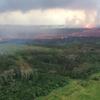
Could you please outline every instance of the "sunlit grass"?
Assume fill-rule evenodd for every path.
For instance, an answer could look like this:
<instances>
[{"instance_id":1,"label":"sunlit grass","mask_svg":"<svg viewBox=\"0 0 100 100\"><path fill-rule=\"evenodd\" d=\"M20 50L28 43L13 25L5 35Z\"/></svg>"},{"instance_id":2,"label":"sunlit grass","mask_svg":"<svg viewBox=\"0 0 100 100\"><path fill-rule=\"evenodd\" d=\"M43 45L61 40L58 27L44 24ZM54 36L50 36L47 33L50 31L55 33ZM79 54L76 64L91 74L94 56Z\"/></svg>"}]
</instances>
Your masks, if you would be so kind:
<instances>
[{"instance_id":1,"label":"sunlit grass","mask_svg":"<svg viewBox=\"0 0 100 100\"><path fill-rule=\"evenodd\" d=\"M73 80L72 83L69 84L69 85L62 88L60 88L52 92L47 96L39 98L38 100L100 100L100 80L98 81L93 80L92 78L97 76L98 77L100 76L100 72L92 75L91 75L90 79L85 81L87 82L87 85L85 86L80 85L82 84L83 80Z\"/></svg>"},{"instance_id":2,"label":"sunlit grass","mask_svg":"<svg viewBox=\"0 0 100 100\"><path fill-rule=\"evenodd\" d=\"M34 49L32 50L37 49L39 50L40 49L46 50L49 50L49 48L37 46L30 46L22 44L12 44L6 43L8 44L0 44L0 53L3 54L10 54L15 52L19 50Z\"/></svg>"}]
</instances>

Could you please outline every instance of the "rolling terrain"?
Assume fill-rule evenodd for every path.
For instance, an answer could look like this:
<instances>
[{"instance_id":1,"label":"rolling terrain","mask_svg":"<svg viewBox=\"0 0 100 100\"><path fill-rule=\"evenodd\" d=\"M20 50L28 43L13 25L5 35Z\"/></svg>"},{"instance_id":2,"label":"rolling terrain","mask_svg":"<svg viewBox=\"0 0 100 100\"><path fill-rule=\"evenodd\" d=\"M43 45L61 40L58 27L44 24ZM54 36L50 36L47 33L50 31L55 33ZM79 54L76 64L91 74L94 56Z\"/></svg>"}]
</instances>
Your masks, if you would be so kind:
<instances>
[{"instance_id":1,"label":"rolling terrain","mask_svg":"<svg viewBox=\"0 0 100 100\"><path fill-rule=\"evenodd\" d=\"M98 100L100 91L99 87L100 73L100 38L92 37L87 37L89 38L83 37L72 37L74 38L56 39L44 39L32 41L32 40L24 44L14 43L1 43L0 46L0 53L1 51L0 60L0 100L53 100Z\"/></svg>"}]
</instances>

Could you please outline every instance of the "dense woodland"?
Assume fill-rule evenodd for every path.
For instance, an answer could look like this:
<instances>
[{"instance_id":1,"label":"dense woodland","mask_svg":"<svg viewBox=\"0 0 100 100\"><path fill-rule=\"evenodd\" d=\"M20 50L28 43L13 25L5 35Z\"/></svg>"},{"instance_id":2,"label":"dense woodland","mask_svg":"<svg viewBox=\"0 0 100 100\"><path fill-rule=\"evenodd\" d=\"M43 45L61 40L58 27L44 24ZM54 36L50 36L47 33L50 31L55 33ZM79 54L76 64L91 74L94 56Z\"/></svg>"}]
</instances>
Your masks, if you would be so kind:
<instances>
[{"instance_id":1,"label":"dense woodland","mask_svg":"<svg viewBox=\"0 0 100 100\"><path fill-rule=\"evenodd\" d=\"M71 79L80 79L84 80L88 79L90 75L99 71L100 71L100 38L96 38L90 37L92 38L69 38L69 42L67 39L48 40L44 40L35 41L27 42L29 43L25 44L33 48L21 50L16 51L14 54L1 54L0 57L0 100L36 100L37 97L43 96L47 95L55 89L69 84ZM41 47L38 49L34 49L33 50L34 46Z\"/></svg>"}]
</instances>

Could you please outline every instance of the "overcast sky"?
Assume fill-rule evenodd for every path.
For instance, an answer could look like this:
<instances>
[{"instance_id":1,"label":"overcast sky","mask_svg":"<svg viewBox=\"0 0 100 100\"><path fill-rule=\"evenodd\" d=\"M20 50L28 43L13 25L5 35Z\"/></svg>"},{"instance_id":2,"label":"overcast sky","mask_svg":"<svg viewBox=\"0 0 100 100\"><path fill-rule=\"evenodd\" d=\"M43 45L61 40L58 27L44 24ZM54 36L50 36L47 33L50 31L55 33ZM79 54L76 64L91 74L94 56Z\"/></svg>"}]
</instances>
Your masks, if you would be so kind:
<instances>
[{"instance_id":1,"label":"overcast sky","mask_svg":"<svg viewBox=\"0 0 100 100\"><path fill-rule=\"evenodd\" d=\"M91 27L95 27L99 25L100 25L100 9L99 4L100 6L100 1L98 0L0 0L0 24L21 25L65 25L71 27L84 27L88 24Z\"/></svg>"}]
</instances>

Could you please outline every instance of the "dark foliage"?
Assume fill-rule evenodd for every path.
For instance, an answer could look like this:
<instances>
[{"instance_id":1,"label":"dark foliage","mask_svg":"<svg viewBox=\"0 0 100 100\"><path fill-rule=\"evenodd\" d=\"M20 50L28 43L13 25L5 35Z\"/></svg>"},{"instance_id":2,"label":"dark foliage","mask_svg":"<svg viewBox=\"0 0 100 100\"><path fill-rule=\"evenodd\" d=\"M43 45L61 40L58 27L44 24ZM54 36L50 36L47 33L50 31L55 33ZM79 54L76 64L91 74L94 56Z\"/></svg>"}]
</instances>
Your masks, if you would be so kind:
<instances>
[{"instance_id":1,"label":"dark foliage","mask_svg":"<svg viewBox=\"0 0 100 100\"><path fill-rule=\"evenodd\" d=\"M33 44L35 43L29 43L29 45L37 45L37 46L41 45L46 48L47 47L49 47L49 49L27 49L19 51L14 55L5 55L0 56L0 100L34 100L38 97L47 95L52 91L57 88L64 86L68 84L70 80L68 77L75 79L80 79L84 80L88 78L90 75L99 71L100 71L100 53L99 51L100 47L97 43L100 39L91 38L87 39L88 38L82 39L78 38L78 39L77 43L76 40L73 42L69 43L64 40L61 40L61 43L56 41L58 43L54 43L55 40L46 44L46 41L44 45L42 44L44 43L39 43ZM84 82L80 85L85 86L88 84ZM94 80L99 80L99 78L94 76ZM32 68L29 71L28 68Z\"/></svg>"}]
</instances>

